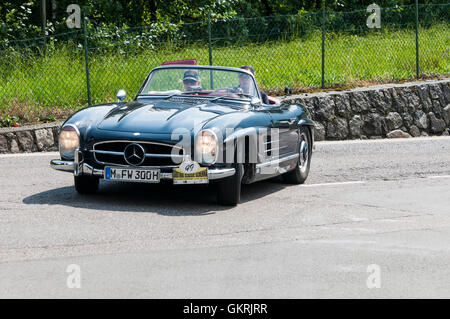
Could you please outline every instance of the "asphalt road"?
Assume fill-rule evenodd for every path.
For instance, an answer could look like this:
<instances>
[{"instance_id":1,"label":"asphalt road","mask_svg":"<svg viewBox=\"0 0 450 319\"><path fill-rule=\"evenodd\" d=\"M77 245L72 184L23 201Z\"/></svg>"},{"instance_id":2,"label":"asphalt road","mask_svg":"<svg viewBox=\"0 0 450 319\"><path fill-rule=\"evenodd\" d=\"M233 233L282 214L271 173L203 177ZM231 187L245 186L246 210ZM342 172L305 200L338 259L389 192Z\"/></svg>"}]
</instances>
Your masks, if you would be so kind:
<instances>
[{"instance_id":1,"label":"asphalt road","mask_svg":"<svg viewBox=\"0 0 450 319\"><path fill-rule=\"evenodd\" d=\"M233 298L311 298L450 297L450 137L381 140L317 143L308 182L304 185L286 185L277 179L244 186L241 204L233 209L216 205L214 189L202 186L197 187L102 183L100 194L88 196L77 195L71 174L54 171L48 165L50 159L57 157L56 153L0 156L0 298L36 297Z\"/></svg>"}]
</instances>

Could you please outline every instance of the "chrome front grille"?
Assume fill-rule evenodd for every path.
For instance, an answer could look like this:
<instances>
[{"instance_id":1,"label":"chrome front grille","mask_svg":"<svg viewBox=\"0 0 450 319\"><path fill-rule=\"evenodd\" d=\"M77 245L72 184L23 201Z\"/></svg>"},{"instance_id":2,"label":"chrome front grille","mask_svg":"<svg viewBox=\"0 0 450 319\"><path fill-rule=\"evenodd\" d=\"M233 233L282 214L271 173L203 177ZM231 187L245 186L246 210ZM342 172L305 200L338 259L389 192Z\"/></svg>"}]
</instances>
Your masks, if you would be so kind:
<instances>
[{"instance_id":1,"label":"chrome front grille","mask_svg":"<svg viewBox=\"0 0 450 319\"><path fill-rule=\"evenodd\" d=\"M101 164L117 165L124 166L130 166L130 164L126 161L124 156L125 148L131 144L139 144L145 150L145 160L138 166L145 167L163 166L166 167L175 167L179 165L183 159L185 155L184 151L181 147L173 145L156 142L134 141L106 141L102 142L94 143L92 152L96 161Z\"/></svg>"}]
</instances>

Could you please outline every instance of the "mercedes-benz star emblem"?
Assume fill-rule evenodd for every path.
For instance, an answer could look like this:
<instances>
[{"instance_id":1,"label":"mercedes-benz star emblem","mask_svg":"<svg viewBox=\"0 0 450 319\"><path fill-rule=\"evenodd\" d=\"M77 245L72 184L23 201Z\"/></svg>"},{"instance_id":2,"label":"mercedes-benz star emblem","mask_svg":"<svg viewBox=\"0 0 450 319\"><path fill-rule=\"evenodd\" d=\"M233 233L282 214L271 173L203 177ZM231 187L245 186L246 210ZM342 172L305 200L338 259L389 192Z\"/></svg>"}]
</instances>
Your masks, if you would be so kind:
<instances>
[{"instance_id":1,"label":"mercedes-benz star emblem","mask_svg":"<svg viewBox=\"0 0 450 319\"><path fill-rule=\"evenodd\" d=\"M134 166L138 166L142 164L144 162L145 158L145 151L143 147L141 145L132 143L134 144L131 144L127 145L124 151L124 158L127 163Z\"/></svg>"}]
</instances>

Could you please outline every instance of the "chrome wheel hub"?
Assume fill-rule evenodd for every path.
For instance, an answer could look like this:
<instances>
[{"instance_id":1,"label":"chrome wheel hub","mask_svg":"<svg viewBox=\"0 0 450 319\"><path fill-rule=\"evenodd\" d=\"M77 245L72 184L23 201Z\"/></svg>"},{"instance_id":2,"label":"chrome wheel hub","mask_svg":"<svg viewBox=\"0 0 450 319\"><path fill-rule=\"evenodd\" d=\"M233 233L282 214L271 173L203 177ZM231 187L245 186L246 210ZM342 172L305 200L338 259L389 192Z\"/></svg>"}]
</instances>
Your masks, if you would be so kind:
<instances>
[{"instance_id":1,"label":"chrome wheel hub","mask_svg":"<svg viewBox=\"0 0 450 319\"><path fill-rule=\"evenodd\" d=\"M309 153L309 149L308 145L307 138L303 133L300 138L300 146L299 159L298 164L301 170L301 171L305 171L307 167L308 163Z\"/></svg>"}]
</instances>

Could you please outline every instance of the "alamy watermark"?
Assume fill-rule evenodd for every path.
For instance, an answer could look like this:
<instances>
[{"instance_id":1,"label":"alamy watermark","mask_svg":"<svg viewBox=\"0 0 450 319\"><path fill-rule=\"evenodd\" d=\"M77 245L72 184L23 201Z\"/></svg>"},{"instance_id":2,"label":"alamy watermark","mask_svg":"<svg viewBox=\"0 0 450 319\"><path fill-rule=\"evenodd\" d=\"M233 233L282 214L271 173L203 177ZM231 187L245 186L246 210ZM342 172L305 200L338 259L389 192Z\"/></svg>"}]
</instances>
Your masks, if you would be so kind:
<instances>
[{"instance_id":1,"label":"alamy watermark","mask_svg":"<svg viewBox=\"0 0 450 319\"><path fill-rule=\"evenodd\" d=\"M367 7L367 12L371 13L367 19L366 24L368 28L381 28L381 7L376 4L372 4Z\"/></svg>"},{"instance_id":2,"label":"alamy watermark","mask_svg":"<svg viewBox=\"0 0 450 319\"><path fill-rule=\"evenodd\" d=\"M69 264L66 269L66 273L69 273L66 280L66 284L68 288L72 289L77 288L75 289L80 289L81 287L81 268L79 265L75 264Z\"/></svg>"},{"instance_id":3,"label":"alamy watermark","mask_svg":"<svg viewBox=\"0 0 450 319\"><path fill-rule=\"evenodd\" d=\"M67 27L71 29L74 28L81 28L81 10L79 5L75 4L71 4L67 6L66 12L70 14L66 21L66 23Z\"/></svg>"},{"instance_id":4,"label":"alamy watermark","mask_svg":"<svg viewBox=\"0 0 450 319\"><path fill-rule=\"evenodd\" d=\"M371 289L376 288L381 288L381 270L379 265L375 264L371 264L367 266L367 271L370 275L368 277L366 281L367 288Z\"/></svg>"}]
</instances>

